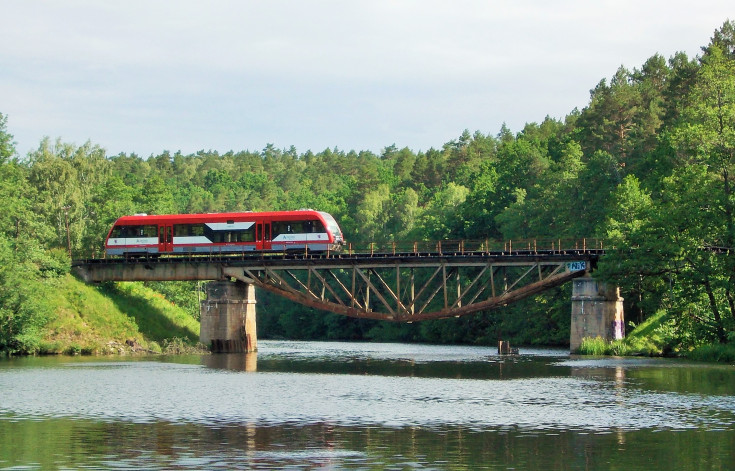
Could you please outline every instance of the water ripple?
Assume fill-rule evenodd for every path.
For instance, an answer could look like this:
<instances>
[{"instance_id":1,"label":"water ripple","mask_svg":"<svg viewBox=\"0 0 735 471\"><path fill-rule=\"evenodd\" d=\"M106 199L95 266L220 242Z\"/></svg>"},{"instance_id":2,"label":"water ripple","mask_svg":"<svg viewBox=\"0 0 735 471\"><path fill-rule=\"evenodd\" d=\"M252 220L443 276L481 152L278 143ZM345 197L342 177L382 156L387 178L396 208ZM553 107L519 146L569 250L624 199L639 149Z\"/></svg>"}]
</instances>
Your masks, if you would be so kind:
<instances>
[{"instance_id":1,"label":"water ripple","mask_svg":"<svg viewBox=\"0 0 735 471\"><path fill-rule=\"evenodd\" d=\"M7 418L65 417L143 423L159 421L188 422L209 425L249 423L270 424L329 422L346 426L372 424L389 427L462 425L476 428L513 427L541 430L680 429L732 429L735 422L735 397L641 390L635 383L575 376L495 380L267 372L249 374L205 368L201 366L151 361L138 362L91 363L48 369L0 369L0 413Z\"/></svg>"}]
</instances>

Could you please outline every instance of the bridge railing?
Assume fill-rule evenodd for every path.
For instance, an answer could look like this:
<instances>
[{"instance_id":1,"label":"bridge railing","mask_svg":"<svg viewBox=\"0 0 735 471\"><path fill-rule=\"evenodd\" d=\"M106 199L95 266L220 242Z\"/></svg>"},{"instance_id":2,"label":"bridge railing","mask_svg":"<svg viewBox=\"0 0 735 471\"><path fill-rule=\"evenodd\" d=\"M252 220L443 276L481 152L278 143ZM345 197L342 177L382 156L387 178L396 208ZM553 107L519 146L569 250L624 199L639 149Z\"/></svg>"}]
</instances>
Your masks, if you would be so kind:
<instances>
[{"instance_id":1,"label":"bridge railing","mask_svg":"<svg viewBox=\"0 0 735 471\"><path fill-rule=\"evenodd\" d=\"M603 240L594 238L534 238L524 239L494 240L490 239L472 240L448 239L436 241L382 241L359 243L347 242L340 253L351 255L383 255L390 254L395 255L404 254L417 255L426 254L437 255L501 254L536 253L567 253L571 251L586 251L597 250L601 251L606 248ZM207 252L199 252L195 254L185 254L191 257L218 257L230 255L252 256L253 252L234 253L221 246L214 246ZM104 251L94 250L87 253L75 253L75 260L107 258ZM334 251L326 255L338 255ZM134 256L130 258L136 258L140 255Z\"/></svg>"},{"instance_id":2,"label":"bridge railing","mask_svg":"<svg viewBox=\"0 0 735 471\"><path fill-rule=\"evenodd\" d=\"M487 239L479 240L451 240L429 241L392 241L361 243L348 243L343 250L349 254L454 254L519 253L558 253L574 251L605 250L604 240L593 238L567 239L533 238L535 239L511 239L503 241Z\"/></svg>"}]
</instances>

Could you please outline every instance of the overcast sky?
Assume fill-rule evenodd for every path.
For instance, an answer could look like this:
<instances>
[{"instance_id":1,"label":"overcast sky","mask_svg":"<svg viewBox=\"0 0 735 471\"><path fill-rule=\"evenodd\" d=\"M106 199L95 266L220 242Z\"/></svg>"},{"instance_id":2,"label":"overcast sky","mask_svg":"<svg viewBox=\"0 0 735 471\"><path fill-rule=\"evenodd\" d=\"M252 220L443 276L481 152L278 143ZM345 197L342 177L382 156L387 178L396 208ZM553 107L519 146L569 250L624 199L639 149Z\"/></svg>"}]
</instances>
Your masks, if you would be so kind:
<instances>
[{"instance_id":1,"label":"overcast sky","mask_svg":"<svg viewBox=\"0 0 735 471\"><path fill-rule=\"evenodd\" d=\"M667 58L681 50L694 57L726 19L735 19L733 0L586 0L330 1L198 1L0 0L0 112L8 117L7 130L14 135L20 155L37 148L44 135L80 145L88 140L114 155L124 151L145 157L165 151L191 153L201 150L262 150L269 142L279 148L294 146L300 152L330 148L379 151L392 144L417 151L438 148L467 129L496 135L504 121L514 133L528 122L540 122L547 115L558 119L588 103L589 91L603 78L610 78L619 66L638 68L656 52Z\"/></svg>"}]
</instances>

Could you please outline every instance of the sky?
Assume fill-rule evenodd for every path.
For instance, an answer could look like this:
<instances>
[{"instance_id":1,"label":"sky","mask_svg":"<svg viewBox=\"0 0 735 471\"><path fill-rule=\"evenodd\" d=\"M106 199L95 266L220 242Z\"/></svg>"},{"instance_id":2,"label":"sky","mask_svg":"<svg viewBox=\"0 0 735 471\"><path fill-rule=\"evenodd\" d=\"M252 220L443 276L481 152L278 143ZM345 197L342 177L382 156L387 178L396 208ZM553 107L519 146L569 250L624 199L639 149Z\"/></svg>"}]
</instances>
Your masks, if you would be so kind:
<instances>
[{"instance_id":1,"label":"sky","mask_svg":"<svg viewBox=\"0 0 735 471\"><path fill-rule=\"evenodd\" d=\"M619 67L638 68L656 52L667 58L681 50L693 58L727 19L735 20L732 0L502 0L351 0L201 0L131 0L112 2L93 0L0 0L0 108L21 157L38 147L44 136L79 145L88 141L105 149L110 156L125 153L146 157L168 151L189 154L199 151L260 151L270 143L281 150L294 146L299 153L332 149L380 152L388 146L407 147L416 152L436 148L459 137L465 129L495 135L504 123L513 133L548 116L559 119L588 104L590 91L603 78L609 79Z\"/></svg>"}]
</instances>

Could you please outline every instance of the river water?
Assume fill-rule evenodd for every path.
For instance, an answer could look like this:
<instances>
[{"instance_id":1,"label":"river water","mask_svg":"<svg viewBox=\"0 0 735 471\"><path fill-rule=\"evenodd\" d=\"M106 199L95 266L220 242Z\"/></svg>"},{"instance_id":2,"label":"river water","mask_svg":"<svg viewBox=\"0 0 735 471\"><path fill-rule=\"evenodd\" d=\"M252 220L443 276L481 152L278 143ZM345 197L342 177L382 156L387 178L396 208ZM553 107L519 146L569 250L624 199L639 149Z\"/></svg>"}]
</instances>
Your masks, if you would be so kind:
<instances>
[{"instance_id":1,"label":"river water","mask_svg":"<svg viewBox=\"0 0 735 471\"><path fill-rule=\"evenodd\" d=\"M735 469L735 367L689 363L679 360L577 357L560 350L525 350L518 355L501 357L492 348L393 344L260 341L258 354L149 357L59 357L0 359L0 469L534 469L715 470Z\"/></svg>"}]
</instances>

